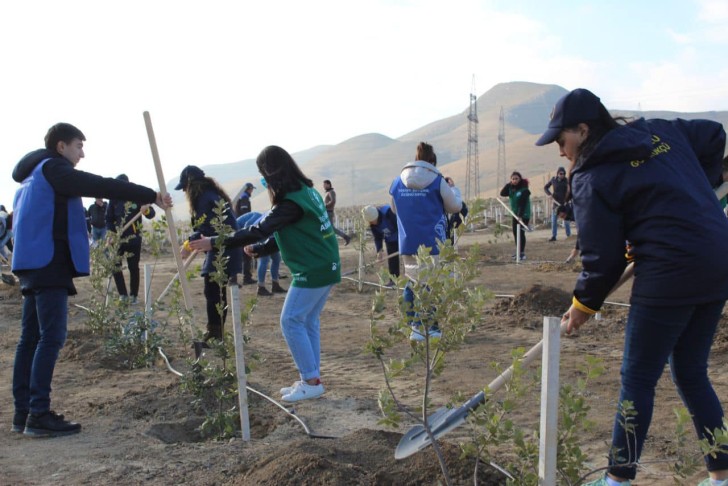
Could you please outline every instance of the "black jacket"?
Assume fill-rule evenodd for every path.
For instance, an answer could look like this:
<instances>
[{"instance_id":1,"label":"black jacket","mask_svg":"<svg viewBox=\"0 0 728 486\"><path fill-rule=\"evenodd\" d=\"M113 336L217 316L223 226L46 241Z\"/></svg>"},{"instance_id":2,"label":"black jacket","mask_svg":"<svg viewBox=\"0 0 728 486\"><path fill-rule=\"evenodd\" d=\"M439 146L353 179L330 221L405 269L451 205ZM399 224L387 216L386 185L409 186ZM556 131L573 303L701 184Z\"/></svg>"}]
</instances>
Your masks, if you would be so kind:
<instances>
[{"instance_id":1,"label":"black jacket","mask_svg":"<svg viewBox=\"0 0 728 486\"><path fill-rule=\"evenodd\" d=\"M284 200L280 203L275 205L266 216L262 218L255 224L251 226L237 231L232 235L226 237L224 242L226 246L245 246L250 244L254 244L254 251L259 256L264 256L272 254L279 250L273 234L280 229L298 221L303 217L304 213L302 208L290 200ZM213 246L215 243L215 238L213 238Z\"/></svg>"},{"instance_id":2,"label":"black jacket","mask_svg":"<svg viewBox=\"0 0 728 486\"><path fill-rule=\"evenodd\" d=\"M104 228L106 225L105 217L108 204L104 201L101 207L94 202L94 203L88 207L89 222L92 227L99 228Z\"/></svg>"},{"instance_id":3,"label":"black jacket","mask_svg":"<svg viewBox=\"0 0 728 486\"><path fill-rule=\"evenodd\" d=\"M597 311L625 268L625 240L630 242L635 263L635 278L632 289L632 302L652 306L696 305L728 298L728 259L724 258L728 236L728 222L712 189L722 181L722 160L725 148L725 132L719 123L705 120L647 120L641 119L608 132L589 154L578 161L571 174L575 216L578 223L583 267L573 294L579 303Z\"/></svg>"},{"instance_id":4,"label":"black jacket","mask_svg":"<svg viewBox=\"0 0 728 486\"><path fill-rule=\"evenodd\" d=\"M67 223L68 199L78 197L109 198L113 197L137 200L142 203L153 203L156 199L156 191L142 186L96 175L75 169L71 163L56 152L45 149L39 149L24 156L14 168L12 176L15 181L20 183L28 177L40 162L46 159L51 159L43 167L43 174L55 193L54 208L53 234L55 247L53 259L47 266L41 269L18 272L22 290L26 292L34 288L61 287L67 288L71 295L76 293L73 283L74 269L68 245L68 228Z\"/></svg>"}]
</instances>

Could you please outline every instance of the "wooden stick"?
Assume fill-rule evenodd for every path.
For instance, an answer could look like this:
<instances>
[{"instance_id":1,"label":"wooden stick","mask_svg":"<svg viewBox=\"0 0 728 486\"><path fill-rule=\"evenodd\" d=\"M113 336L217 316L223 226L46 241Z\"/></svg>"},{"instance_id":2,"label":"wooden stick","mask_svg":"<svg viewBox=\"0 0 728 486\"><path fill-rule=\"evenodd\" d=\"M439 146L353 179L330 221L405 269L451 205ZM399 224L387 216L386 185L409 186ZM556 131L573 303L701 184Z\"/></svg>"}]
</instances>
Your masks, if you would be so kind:
<instances>
[{"instance_id":1,"label":"wooden stick","mask_svg":"<svg viewBox=\"0 0 728 486\"><path fill-rule=\"evenodd\" d=\"M376 264L383 263L389 259L399 255L399 252L395 252L388 255L382 260L377 260L351 270L342 273L342 276L347 276L358 272L363 269ZM360 261L364 260L362 258Z\"/></svg>"},{"instance_id":2,"label":"wooden stick","mask_svg":"<svg viewBox=\"0 0 728 486\"><path fill-rule=\"evenodd\" d=\"M158 181L160 193L164 196L166 195L166 186L155 137L149 112L145 111L143 114ZM171 208L165 208L169 235L176 264L179 276L184 274L184 264L181 257L174 220ZM185 306L186 310L193 311L193 306L186 279L181 278L180 281L182 288Z\"/></svg>"},{"instance_id":3,"label":"wooden stick","mask_svg":"<svg viewBox=\"0 0 728 486\"><path fill-rule=\"evenodd\" d=\"M142 212L140 211L139 211L122 227L119 234L121 235L138 219L142 216Z\"/></svg>"},{"instance_id":4,"label":"wooden stick","mask_svg":"<svg viewBox=\"0 0 728 486\"><path fill-rule=\"evenodd\" d=\"M512 216L525 230L530 232L531 230L511 209L511 208L498 198L494 199L499 202Z\"/></svg>"},{"instance_id":5,"label":"wooden stick","mask_svg":"<svg viewBox=\"0 0 728 486\"><path fill-rule=\"evenodd\" d=\"M159 304L169 291L172 287L174 283L179 277L180 273L177 273L172 279L156 300L156 303ZM194 259L200 253L196 250L193 251L184 262L183 265L186 270Z\"/></svg>"}]
</instances>

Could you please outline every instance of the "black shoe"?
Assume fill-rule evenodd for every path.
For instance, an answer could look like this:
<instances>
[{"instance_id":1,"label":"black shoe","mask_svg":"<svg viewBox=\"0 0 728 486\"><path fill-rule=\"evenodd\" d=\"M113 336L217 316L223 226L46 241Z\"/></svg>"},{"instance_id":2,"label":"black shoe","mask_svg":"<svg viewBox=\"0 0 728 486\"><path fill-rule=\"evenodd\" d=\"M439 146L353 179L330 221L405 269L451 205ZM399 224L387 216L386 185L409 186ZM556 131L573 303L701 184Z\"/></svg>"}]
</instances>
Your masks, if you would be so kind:
<instances>
[{"instance_id":1,"label":"black shoe","mask_svg":"<svg viewBox=\"0 0 728 486\"><path fill-rule=\"evenodd\" d=\"M15 412L12 425L11 431L15 433L23 433L28 415L28 412Z\"/></svg>"},{"instance_id":2,"label":"black shoe","mask_svg":"<svg viewBox=\"0 0 728 486\"><path fill-rule=\"evenodd\" d=\"M193 351L194 349L195 358L198 359L202 356L204 348L205 349L210 349L210 348L209 344L205 341L193 341L192 345Z\"/></svg>"},{"instance_id":3,"label":"black shoe","mask_svg":"<svg viewBox=\"0 0 728 486\"><path fill-rule=\"evenodd\" d=\"M269 291L263 286L258 286L257 293L258 296L271 296L274 294Z\"/></svg>"},{"instance_id":4,"label":"black shoe","mask_svg":"<svg viewBox=\"0 0 728 486\"><path fill-rule=\"evenodd\" d=\"M554 236L553 236L547 241L551 242L555 242L556 241L556 237Z\"/></svg>"},{"instance_id":5,"label":"black shoe","mask_svg":"<svg viewBox=\"0 0 728 486\"><path fill-rule=\"evenodd\" d=\"M287 290L280 286L281 285L277 282L272 282L272 293L287 293Z\"/></svg>"},{"instance_id":6,"label":"black shoe","mask_svg":"<svg viewBox=\"0 0 728 486\"><path fill-rule=\"evenodd\" d=\"M49 411L38 415L32 413L28 415L24 431L24 435L34 437L52 437L69 435L81 432L81 425L77 423L71 422L64 420L64 416L57 414L53 411Z\"/></svg>"},{"instance_id":7,"label":"black shoe","mask_svg":"<svg viewBox=\"0 0 728 486\"><path fill-rule=\"evenodd\" d=\"M245 277L243 280L243 285L247 285L256 284L257 282L258 281L254 279L249 277Z\"/></svg>"}]
</instances>

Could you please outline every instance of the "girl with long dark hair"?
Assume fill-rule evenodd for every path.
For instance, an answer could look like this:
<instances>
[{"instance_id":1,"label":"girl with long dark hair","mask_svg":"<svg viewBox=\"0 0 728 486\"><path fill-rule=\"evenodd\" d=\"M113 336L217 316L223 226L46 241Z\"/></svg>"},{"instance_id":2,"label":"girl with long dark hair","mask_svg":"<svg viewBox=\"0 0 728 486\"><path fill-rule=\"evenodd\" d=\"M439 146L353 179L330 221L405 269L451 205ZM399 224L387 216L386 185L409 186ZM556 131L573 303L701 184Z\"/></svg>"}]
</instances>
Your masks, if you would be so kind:
<instances>
[{"instance_id":1,"label":"girl with long dark hair","mask_svg":"<svg viewBox=\"0 0 728 486\"><path fill-rule=\"evenodd\" d=\"M175 189L184 191L189 204L192 226L196 236L216 236L218 232L213 223L219 217L216 212L220 202L224 201L224 209L221 223L236 231L237 225L230 198L214 179L205 176L204 172L198 167L191 165L182 170L179 183ZM206 299L207 329L204 339L206 341L212 338L222 340L224 335L223 327L227 311L227 284L220 285L213 275L216 270L214 264L218 251L218 246L207 248L201 274L204 280L204 294ZM242 251L238 248L234 248L226 245L224 249L225 263L225 281L236 280L236 275L242 271ZM222 303L222 315L217 308Z\"/></svg>"},{"instance_id":2,"label":"girl with long dark hair","mask_svg":"<svg viewBox=\"0 0 728 486\"><path fill-rule=\"evenodd\" d=\"M249 228L239 230L233 235L225 237L225 245L230 246L244 246L247 254L253 256L264 256L280 250L283 261L291 271L293 280L287 294L280 317L282 332L299 373L301 379L280 390L283 400L289 402L315 398L324 393L320 370L320 315L332 287L341 280L340 261L336 237L322 198L313 187L313 182L304 175L289 153L277 146L267 146L257 157L257 166L266 183L272 207L268 215ZM207 250L213 246L218 237L189 242L192 248Z\"/></svg>"}]
</instances>

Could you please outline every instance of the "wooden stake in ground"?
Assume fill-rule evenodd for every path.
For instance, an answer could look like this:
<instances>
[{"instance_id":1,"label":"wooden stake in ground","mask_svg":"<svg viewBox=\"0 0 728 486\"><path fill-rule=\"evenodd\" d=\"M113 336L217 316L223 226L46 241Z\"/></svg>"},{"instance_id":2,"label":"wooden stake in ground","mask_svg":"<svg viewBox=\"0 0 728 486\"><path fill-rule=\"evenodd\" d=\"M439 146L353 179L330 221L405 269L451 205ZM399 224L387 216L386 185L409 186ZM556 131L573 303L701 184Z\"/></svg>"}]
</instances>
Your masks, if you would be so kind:
<instances>
[{"instance_id":1,"label":"wooden stake in ground","mask_svg":"<svg viewBox=\"0 0 728 486\"><path fill-rule=\"evenodd\" d=\"M240 317L239 287L236 282L228 285L230 296L230 302L233 326L235 355L236 361L236 369L238 381L238 392L242 437L245 442L250 441L250 430L247 393L247 380L245 368L244 347L244 337Z\"/></svg>"},{"instance_id":2,"label":"wooden stake in ground","mask_svg":"<svg viewBox=\"0 0 728 486\"><path fill-rule=\"evenodd\" d=\"M544 351L542 355L542 371L541 413L539 443L539 485L556 485L557 459L558 421L559 391L560 326L560 317L544 317L543 326L543 335Z\"/></svg>"},{"instance_id":3,"label":"wooden stake in ground","mask_svg":"<svg viewBox=\"0 0 728 486\"><path fill-rule=\"evenodd\" d=\"M158 180L159 188L162 196L166 195L166 186L151 120L150 113L145 111L143 114L153 159ZM175 224L171 208L166 208L165 211L168 227L170 240L179 276L185 275L184 264L181 257ZM182 287L184 301L186 310L193 311L193 306L186 279L180 277L180 283Z\"/></svg>"},{"instance_id":4,"label":"wooden stake in ground","mask_svg":"<svg viewBox=\"0 0 728 486\"><path fill-rule=\"evenodd\" d=\"M156 303L159 304L169 291L172 287L174 283L179 277L179 273L177 273L172 279L159 296L156 300ZM192 252L184 262L183 264L185 271L191 263L199 253L197 250L193 250Z\"/></svg>"}]
</instances>

